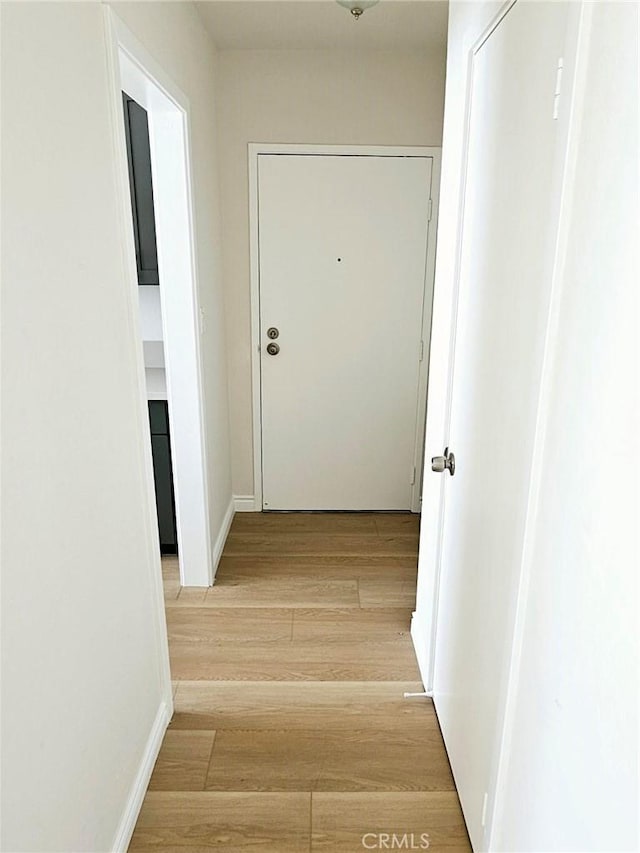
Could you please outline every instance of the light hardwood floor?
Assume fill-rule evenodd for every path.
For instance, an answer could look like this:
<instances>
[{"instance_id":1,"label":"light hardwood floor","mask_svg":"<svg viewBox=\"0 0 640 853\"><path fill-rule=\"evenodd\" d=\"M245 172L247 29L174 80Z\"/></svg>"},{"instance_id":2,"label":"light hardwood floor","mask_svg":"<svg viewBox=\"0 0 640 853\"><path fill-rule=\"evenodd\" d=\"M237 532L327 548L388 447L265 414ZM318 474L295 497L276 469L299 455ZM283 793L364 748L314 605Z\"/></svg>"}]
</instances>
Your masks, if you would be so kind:
<instances>
[{"instance_id":1,"label":"light hardwood floor","mask_svg":"<svg viewBox=\"0 0 640 853\"><path fill-rule=\"evenodd\" d=\"M403 700L402 692L422 690L409 633L411 611L415 603L418 521L417 516L370 514L240 514L235 517L213 589L179 588L177 559L162 560L175 706L129 851L296 853L360 853L367 849L390 849L396 834L396 849L420 849L428 833L429 851L470 851L469 843L432 702L423 699Z\"/></svg>"}]
</instances>

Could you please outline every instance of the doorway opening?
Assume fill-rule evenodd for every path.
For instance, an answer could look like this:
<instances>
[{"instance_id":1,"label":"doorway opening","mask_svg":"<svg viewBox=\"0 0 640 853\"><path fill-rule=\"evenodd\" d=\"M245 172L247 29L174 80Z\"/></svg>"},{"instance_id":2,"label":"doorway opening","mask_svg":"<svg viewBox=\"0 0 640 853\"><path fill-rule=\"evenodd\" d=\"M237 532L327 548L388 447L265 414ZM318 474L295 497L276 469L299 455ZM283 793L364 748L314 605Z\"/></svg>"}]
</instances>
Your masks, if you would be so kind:
<instances>
[{"instance_id":1,"label":"doorway opening","mask_svg":"<svg viewBox=\"0 0 640 853\"><path fill-rule=\"evenodd\" d=\"M148 119L147 111L123 91L123 113L129 171L129 178L138 284L140 331L142 336L147 400L148 404L156 504L161 555L178 555L175 503L169 424L162 316L159 287L159 278Z\"/></svg>"},{"instance_id":2,"label":"doorway opening","mask_svg":"<svg viewBox=\"0 0 640 853\"><path fill-rule=\"evenodd\" d=\"M123 98L130 131L128 141L121 113L120 178L130 205L126 213L126 246L131 274L131 293L138 321L140 368L144 373L142 404L149 437L148 477L154 512L164 550L179 554L180 585L207 587L213 583L200 348L201 317L198 301L191 188L188 100L158 66L115 15L109 15L115 40L115 77L119 83L118 100ZM138 162L141 171L149 168L149 187L141 190L141 198L130 198L130 162L140 153L132 150L131 130L145 123L148 142L148 164Z\"/></svg>"}]
</instances>

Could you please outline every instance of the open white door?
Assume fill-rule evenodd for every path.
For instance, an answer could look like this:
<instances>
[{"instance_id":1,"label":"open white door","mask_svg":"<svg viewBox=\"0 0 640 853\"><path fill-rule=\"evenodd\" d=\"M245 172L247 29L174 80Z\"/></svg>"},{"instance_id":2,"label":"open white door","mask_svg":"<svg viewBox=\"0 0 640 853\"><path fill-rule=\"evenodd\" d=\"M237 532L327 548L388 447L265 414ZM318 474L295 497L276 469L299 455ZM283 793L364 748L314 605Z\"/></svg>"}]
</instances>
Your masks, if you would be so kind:
<instances>
[{"instance_id":1,"label":"open white door","mask_svg":"<svg viewBox=\"0 0 640 853\"><path fill-rule=\"evenodd\" d=\"M514 610L522 550L552 276L551 272L557 217L556 166L563 147L562 123L557 120L557 91L569 30L570 4L516 2L478 44L473 55L466 186L460 262L455 347L448 444L456 459L455 473L428 473L429 478L444 477L445 500L434 674L434 698L474 850L486 849L486 826L490 820L505 696L505 676L512 646Z\"/></svg>"}]
</instances>

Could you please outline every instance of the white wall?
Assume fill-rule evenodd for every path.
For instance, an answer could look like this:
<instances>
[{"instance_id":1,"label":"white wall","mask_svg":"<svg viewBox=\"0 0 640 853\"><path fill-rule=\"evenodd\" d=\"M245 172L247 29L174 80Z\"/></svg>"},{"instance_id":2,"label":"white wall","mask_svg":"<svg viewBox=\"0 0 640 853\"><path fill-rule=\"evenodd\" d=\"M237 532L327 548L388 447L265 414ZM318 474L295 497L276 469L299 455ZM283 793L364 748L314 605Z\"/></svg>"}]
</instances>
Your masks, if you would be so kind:
<instances>
[{"instance_id":1,"label":"white wall","mask_svg":"<svg viewBox=\"0 0 640 853\"><path fill-rule=\"evenodd\" d=\"M191 139L193 192L197 254L196 259L200 306L204 313L204 329L201 340L206 428L206 454L208 470L210 525L214 547L224 526L231 500L231 470L224 303L221 275L221 240L220 236L216 120L214 113L217 100L215 58L215 49L192 3L117 2L112 4L114 11L189 100L191 123Z\"/></svg>"},{"instance_id":2,"label":"white wall","mask_svg":"<svg viewBox=\"0 0 640 853\"><path fill-rule=\"evenodd\" d=\"M8 851L103 851L111 848L161 702L171 702L163 646L166 636L154 579L159 571L157 531L153 526L152 497L145 479L144 409L121 241L102 11L98 4L2 4L2 245L2 429L3 433L2 640L2 849Z\"/></svg>"},{"instance_id":3,"label":"white wall","mask_svg":"<svg viewBox=\"0 0 640 853\"><path fill-rule=\"evenodd\" d=\"M160 293L159 287L155 285L144 285L138 287L140 331L142 341L163 341L163 332Z\"/></svg>"},{"instance_id":4,"label":"white wall","mask_svg":"<svg viewBox=\"0 0 640 853\"><path fill-rule=\"evenodd\" d=\"M584 102L581 107L573 198L569 200L567 264L557 301L557 336L548 367L544 417L546 431L526 605L522 621L519 678L513 687L513 702L502 782L502 809L498 812L493 848L505 851L635 851L639 850L638 713L638 474L638 280L639 187L638 182L638 4L595 3L593 13Z\"/></svg>"},{"instance_id":5,"label":"white wall","mask_svg":"<svg viewBox=\"0 0 640 853\"><path fill-rule=\"evenodd\" d=\"M143 351L145 370L147 400L167 400L167 389L160 294L160 290L158 286L143 285L138 287L139 322L141 338L143 342Z\"/></svg>"},{"instance_id":6,"label":"white wall","mask_svg":"<svg viewBox=\"0 0 640 853\"><path fill-rule=\"evenodd\" d=\"M153 733L161 736L171 705L155 511L150 483L151 463L138 330L134 325L133 299L123 250L113 130L121 115L112 113L103 10L99 4L59 3L2 4L2 320L3 515L2 520L2 821L0 845L6 851L105 851L126 843L126 829L135 818L134 786ZM219 285L212 49L191 4L118 5L118 12L191 100L198 266L202 301L207 317L204 349L213 530L219 525L231 497L222 297Z\"/></svg>"},{"instance_id":7,"label":"white wall","mask_svg":"<svg viewBox=\"0 0 640 853\"><path fill-rule=\"evenodd\" d=\"M148 400L167 400L168 396L166 377L166 372L164 368L155 368L145 367L145 372L146 392Z\"/></svg>"},{"instance_id":8,"label":"white wall","mask_svg":"<svg viewBox=\"0 0 640 853\"><path fill-rule=\"evenodd\" d=\"M323 51L293 50L237 50L218 53L218 126L220 146L223 257L229 352L230 404L232 439L233 491L237 495L253 495L250 317L250 279L247 146L249 142L387 145L441 145L445 61L444 53Z\"/></svg>"}]
</instances>

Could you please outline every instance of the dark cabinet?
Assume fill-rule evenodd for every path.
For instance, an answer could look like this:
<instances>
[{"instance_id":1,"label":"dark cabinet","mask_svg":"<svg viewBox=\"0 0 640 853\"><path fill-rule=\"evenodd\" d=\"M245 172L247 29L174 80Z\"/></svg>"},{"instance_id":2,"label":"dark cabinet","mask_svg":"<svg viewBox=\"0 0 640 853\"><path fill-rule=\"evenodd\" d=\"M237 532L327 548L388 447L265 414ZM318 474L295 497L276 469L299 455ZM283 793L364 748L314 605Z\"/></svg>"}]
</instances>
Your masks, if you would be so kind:
<instances>
[{"instance_id":1,"label":"dark cabinet","mask_svg":"<svg viewBox=\"0 0 640 853\"><path fill-rule=\"evenodd\" d=\"M149 413L157 513L160 538L161 553L177 554L177 536L175 514L175 506L169 432L169 426L167 402L163 400L149 402Z\"/></svg>"},{"instance_id":2,"label":"dark cabinet","mask_svg":"<svg viewBox=\"0 0 640 853\"><path fill-rule=\"evenodd\" d=\"M147 112L136 102L123 92L124 121L127 149L135 247L139 285L159 285L155 220L154 215L151 161Z\"/></svg>"}]
</instances>

